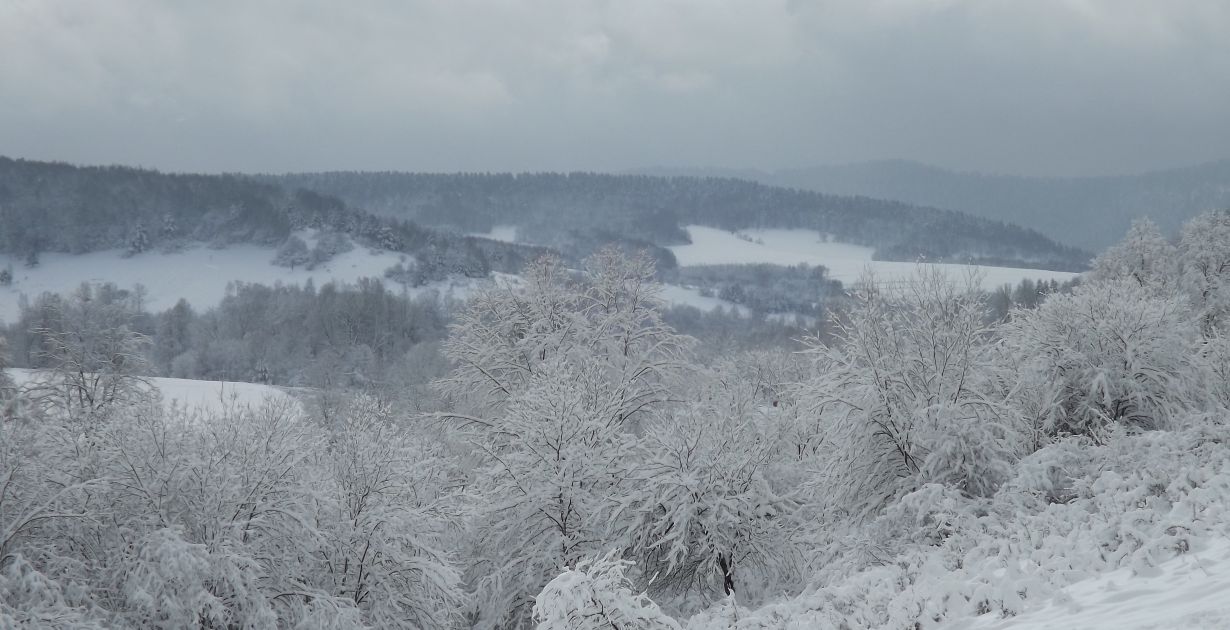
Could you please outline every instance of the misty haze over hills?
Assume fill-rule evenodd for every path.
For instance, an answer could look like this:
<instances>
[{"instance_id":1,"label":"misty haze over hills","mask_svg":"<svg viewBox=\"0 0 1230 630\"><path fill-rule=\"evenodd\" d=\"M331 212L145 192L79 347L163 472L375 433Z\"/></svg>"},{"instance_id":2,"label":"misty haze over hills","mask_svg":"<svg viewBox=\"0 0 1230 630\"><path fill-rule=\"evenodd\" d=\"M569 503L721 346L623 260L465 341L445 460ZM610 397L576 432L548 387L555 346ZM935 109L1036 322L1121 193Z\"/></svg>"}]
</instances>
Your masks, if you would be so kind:
<instances>
[{"instance_id":1,"label":"misty haze over hills","mask_svg":"<svg viewBox=\"0 0 1230 630\"><path fill-rule=\"evenodd\" d=\"M955 171L906 160L884 160L773 171L709 169L642 169L646 173L707 175L744 178L773 185L791 187L838 195L857 195L960 211L976 216L1014 223L1036 230L1064 244L1096 251L1117 241L1135 218L1149 217L1167 233L1174 234L1183 221L1203 211L1230 206L1230 158L1196 165L1129 175L1089 177L1028 177Z\"/></svg>"}]
</instances>

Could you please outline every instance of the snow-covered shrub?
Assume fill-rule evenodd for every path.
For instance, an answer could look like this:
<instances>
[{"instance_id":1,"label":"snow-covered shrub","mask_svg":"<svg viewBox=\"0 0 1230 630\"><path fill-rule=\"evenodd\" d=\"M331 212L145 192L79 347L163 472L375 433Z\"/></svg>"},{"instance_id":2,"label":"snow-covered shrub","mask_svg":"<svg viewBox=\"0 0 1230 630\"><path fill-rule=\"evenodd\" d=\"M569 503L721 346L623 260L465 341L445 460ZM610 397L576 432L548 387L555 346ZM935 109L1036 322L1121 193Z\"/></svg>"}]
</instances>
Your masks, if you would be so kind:
<instances>
[{"instance_id":1,"label":"snow-covered shrub","mask_svg":"<svg viewBox=\"0 0 1230 630\"><path fill-rule=\"evenodd\" d=\"M535 599L533 614L540 630L611 630L615 629L656 630L679 630L679 624L661 611L659 607L642 592L638 593L625 573L631 563L617 559L611 552L602 557L585 558L549 582Z\"/></svg>"},{"instance_id":2,"label":"snow-covered shrub","mask_svg":"<svg viewBox=\"0 0 1230 630\"><path fill-rule=\"evenodd\" d=\"M253 627L277 623L271 608L256 585L259 574L255 561L240 554L228 553L226 549L212 554L205 544L191 544L170 528L152 530L134 545L134 552L123 578L123 593L128 605L126 617L133 626L170 629L194 626L227 626L232 624Z\"/></svg>"},{"instance_id":3,"label":"snow-covered shrub","mask_svg":"<svg viewBox=\"0 0 1230 630\"><path fill-rule=\"evenodd\" d=\"M823 441L816 459L820 470L816 492L833 510L866 518L915 483L944 482L976 495L989 494L1004 477L1020 443L1016 411L1006 404L996 379L998 373L990 352L991 330L985 322L985 298L972 277L955 283L936 268L920 268L909 284L899 288L865 288L846 320L837 321L836 342L830 347L813 340L810 351L815 360L815 376L801 384L797 395L803 412L815 415Z\"/></svg>"},{"instance_id":4,"label":"snow-covered shrub","mask_svg":"<svg viewBox=\"0 0 1230 630\"><path fill-rule=\"evenodd\" d=\"M310 254L309 269L314 268L331 260L336 256L354 250L354 244L346 235L335 232L324 232L318 236L317 241Z\"/></svg>"},{"instance_id":5,"label":"snow-covered shrub","mask_svg":"<svg viewBox=\"0 0 1230 630\"><path fill-rule=\"evenodd\" d=\"M58 582L41 573L21 555L7 556L0 566L0 627L11 628L25 627L34 628L73 628L78 630L103 629L111 626L105 622L105 616L84 597L74 597Z\"/></svg>"},{"instance_id":6,"label":"snow-covered shrub","mask_svg":"<svg viewBox=\"0 0 1230 630\"><path fill-rule=\"evenodd\" d=\"M362 412L379 406L349 405L337 434L331 435L302 416L296 404L286 401L250 408L235 406L214 417L155 407L125 408L83 431L74 422L7 421L0 429L0 571L0 625L9 620L87 627L90 619L102 619L106 627L269 627L340 628L379 627L447 628L455 625L462 595L444 534L457 520L448 504L437 498L443 491L430 450L419 448L383 414Z\"/></svg>"},{"instance_id":7,"label":"snow-covered shrub","mask_svg":"<svg viewBox=\"0 0 1230 630\"><path fill-rule=\"evenodd\" d=\"M1018 311L1003 329L1008 362L1019 371L1019 387L1015 397L1036 416L1036 423L1045 436L1084 435L1100 439L1112 427L1119 424L1140 429L1171 428L1189 411L1202 408L1208 402L1207 373L1198 356L1199 335L1189 309L1179 297L1161 296L1131 280L1118 280L1080 286L1071 294L1053 296L1034 311Z\"/></svg>"},{"instance_id":8,"label":"snow-covered shrub","mask_svg":"<svg viewBox=\"0 0 1230 630\"><path fill-rule=\"evenodd\" d=\"M301 237L291 234L284 242L276 252L273 264L293 268L302 265L308 265L312 260L312 254L307 244Z\"/></svg>"},{"instance_id":9,"label":"snow-covered shrub","mask_svg":"<svg viewBox=\"0 0 1230 630\"><path fill-rule=\"evenodd\" d=\"M400 261L392 266L388 267L383 273L383 277L387 279L407 287L414 287L419 286L421 278L419 276L416 262L412 260L408 261Z\"/></svg>"},{"instance_id":10,"label":"snow-covered shrub","mask_svg":"<svg viewBox=\"0 0 1230 630\"><path fill-rule=\"evenodd\" d=\"M1123 567L1146 573L1170 558L1201 548L1205 541L1230 536L1230 431L1223 417L1184 422L1185 430L1136 433L1112 431L1101 446L1085 438L1068 438L1047 446L1018 462L1015 475L988 498L971 497L941 485L927 485L903 496L869 524L831 541L827 561L800 596L784 598L754 610L714 607L689 619L687 628L839 628L848 629L945 627L956 619L987 613L1011 616L1041 605L1065 586L1096 574Z\"/></svg>"}]
</instances>

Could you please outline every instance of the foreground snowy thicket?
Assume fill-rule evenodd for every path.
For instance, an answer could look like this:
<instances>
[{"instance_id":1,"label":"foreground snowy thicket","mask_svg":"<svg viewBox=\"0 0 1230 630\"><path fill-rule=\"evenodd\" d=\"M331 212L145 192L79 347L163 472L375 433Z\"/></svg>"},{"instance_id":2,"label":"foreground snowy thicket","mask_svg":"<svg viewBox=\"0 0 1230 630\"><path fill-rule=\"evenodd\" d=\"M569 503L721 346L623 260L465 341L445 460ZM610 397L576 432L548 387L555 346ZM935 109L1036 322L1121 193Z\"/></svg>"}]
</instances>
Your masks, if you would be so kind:
<instances>
[{"instance_id":1,"label":"foreground snowy thicket","mask_svg":"<svg viewBox=\"0 0 1230 630\"><path fill-rule=\"evenodd\" d=\"M934 269L920 268L909 285L865 284L830 341L808 340L800 353L757 352L698 365L694 343L662 322L651 262L601 251L579 275L548 259L527 268L522 282L478 290L454 322L445 348L452 369L433 389L432 414L413 413L398 400L358 392L323 413L280 402L195 416L160 405L140 375L139 344L121 321L82 320L74 333L49 332L44 351L67 387L39 392L0 381L0 626L267 628L914 628L992 625L1064 604L1076 583L1116 569L1147 577L1230 537L1230 320L1230 213L1210 213L1193 220L1176 244L1140 223L1123 243L1103 254L1082 286L992 323L976 277L960 283Z\"/></svg>"}]
</instances>

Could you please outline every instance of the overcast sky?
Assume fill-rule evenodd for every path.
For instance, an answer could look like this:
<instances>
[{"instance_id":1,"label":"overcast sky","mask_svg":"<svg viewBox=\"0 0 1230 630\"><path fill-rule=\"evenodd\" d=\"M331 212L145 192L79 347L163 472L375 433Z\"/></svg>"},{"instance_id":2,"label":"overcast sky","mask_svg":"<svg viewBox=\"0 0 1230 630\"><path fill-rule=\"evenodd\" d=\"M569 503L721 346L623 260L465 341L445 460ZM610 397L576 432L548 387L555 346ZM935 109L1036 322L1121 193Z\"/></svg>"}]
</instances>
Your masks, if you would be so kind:
<instances>
[{"instance_id":1,"label":"overcast sky","mask_svg":"<svg viewBox=\"0 0 1230 630\"><path fill-rule=\"evenodd\" d=\"M958 169L1030 174L1088 174L1129 172L1230 157L1230 3L1225 0L813 0L593 0L285 1L0 0L0 155L75 162L134 164L173 170L266 171L335 169L460 170L614 170L650 166L700 166L771 169L905 157Z\"/></svg>"}]
</instances>

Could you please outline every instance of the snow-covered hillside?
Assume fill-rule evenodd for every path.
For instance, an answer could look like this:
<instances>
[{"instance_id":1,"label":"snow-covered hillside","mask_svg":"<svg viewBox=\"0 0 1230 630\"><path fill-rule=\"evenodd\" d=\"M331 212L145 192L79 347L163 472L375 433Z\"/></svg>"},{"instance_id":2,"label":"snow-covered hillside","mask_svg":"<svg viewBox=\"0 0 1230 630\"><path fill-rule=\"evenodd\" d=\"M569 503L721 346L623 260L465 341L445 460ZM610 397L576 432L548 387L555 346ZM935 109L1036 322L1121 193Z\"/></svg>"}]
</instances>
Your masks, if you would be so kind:
<instances>
[{"instance_id":1,"label":"snow-covered hillside","mask_svg":"<svg viewBox=\"0 0 1230 630\"><path fill-rule=\"evenodd\" d=\"M310 270L302 266L293 269L272 264L276 249L246 244L219 249L197 246L175 253L149 252L134 256L124 256L122 250L108 250L79 255L45 253L39 266L27 269L17 261L0 258L0 268L11 263L15 277L12 287L0 287L0 323L16 321L22 294L31 299L45 292L67 294L84 282L111 282L125 289L140 283L146 290L144 308L155 312L171 308L181 297L200 310L218 304L225 295L228 284L237 281L264 284L303 284L310 279L318 286L330 281L352 282L364 277L382 278L386 269L408 258L400 254L373 251L360 247L338 255L328 262ZM684 304L707 310L720 306L736 310L735 304L715 298L701 296L697 290L667 285L662 296L670 304ZM458 277L412 289L412 294L434 291L443 297L462 299L483 281ZM511 241L516 228L499 227L487 236ZM513 277L496 273L495 278Z\"/></svg>"},{"instance_id":2,"label":"snow-covered hillside","mask_svg":"<svg viewBox=\"0 0 1230 630\"><path fill-rule=\"evenodd\" d=\"M513 243L517 242L517 238L518 230L517 226L507 225L495 225L490 231L483 233L472 233L470 236L504 242Z\"/></svg>"},{"instance_id":3,"label":"snow-covered hillside","mask_svg":"<svg viewBox=\"0 0 1230 630\"><path fill-rule=\"evenodd\" d=\"M798 229L769 229L745 230L737 233L706 226L692 225L686 227L693 243L670 248L681 266L716 264L738 264L767 263L781 265L796 265L802 263L827 266L831 277L845 284L854 283L868 268L874 272L878 280L892 282L910 277L916 270L916 263L873 261L873 248L838 242L827 242L817 231ZM1076 277L1076 273L1020 268L978 266L984 288L995 288L1004 284L1015 284L1026 278L1064 281ZM940 268L959 273L967 272L970 266L955 264L940 264Z\"/></svg>"},{"instance_id":4,"label":"snow-covered hillside","mask_svg":"<svg viewBox=\"0 0 1230 630\"><path fill-rule=\"evenodd\" d=\"M1062 628L1072 630L1223 630L1230 627L1230 540L1223 539L1210 544L1207 548L1188 555L1180 556L1162 564L1149 574L1135 574L1129 569L1121 569L1070 585L1044 606L1017 616L1004 619L989 615L972 620L955 622L947 626L952 630L1049 630Z\"/></svg>"},{"instance_id":5,"label":"snow-covered hillside","mask_svg":"<svg viewBox=\"0 0 1230 630\"><path fill-rule=\"evenodd\" d=\"M172 378L148 378L149 382L160 392L163 404L169 408L173 406L189 411L207 414L218 413L237 407L257 407L268 401L285 401L294 399L286 389L255 383L193 380ZM46 380L50 374L46 371L13 368L6 371L18 386L27 386Z\"/></svg>"},{"instance_id":6,"label":"snow-covered hillside","mask_svg":"<svg viewBox=\"0 0 1230 630\"><path fill-rule=\"evenodd\" d=\"M111 282L125 289L141 283L147 291L144 307L155 312L169 308L182 298L198 309L218 304L224 296L228 284L235 281L265 284L303 284L310 278L318 286L329 281L352 282L364 277L382 278L385 270L404 259L403 255L387 252L376 252L360 247L338 255L311 271L301 266L293 269L272 264L276 251L272 248L245 244L219 249L198 246L176 253L149 252L126 258L121 250L108 250L79 255L48 253L43 255L40 266L28 268L0 257L0 267L11 262L15 276L13 286L0 289L0 322L13 322L18 315L20 295L24 294L31 299L44 292L68 293L84 282ZM418 292L433 290L459 297L475 283L464 279L433 284L414 290Z\"/></svg>"}]
</instances>

